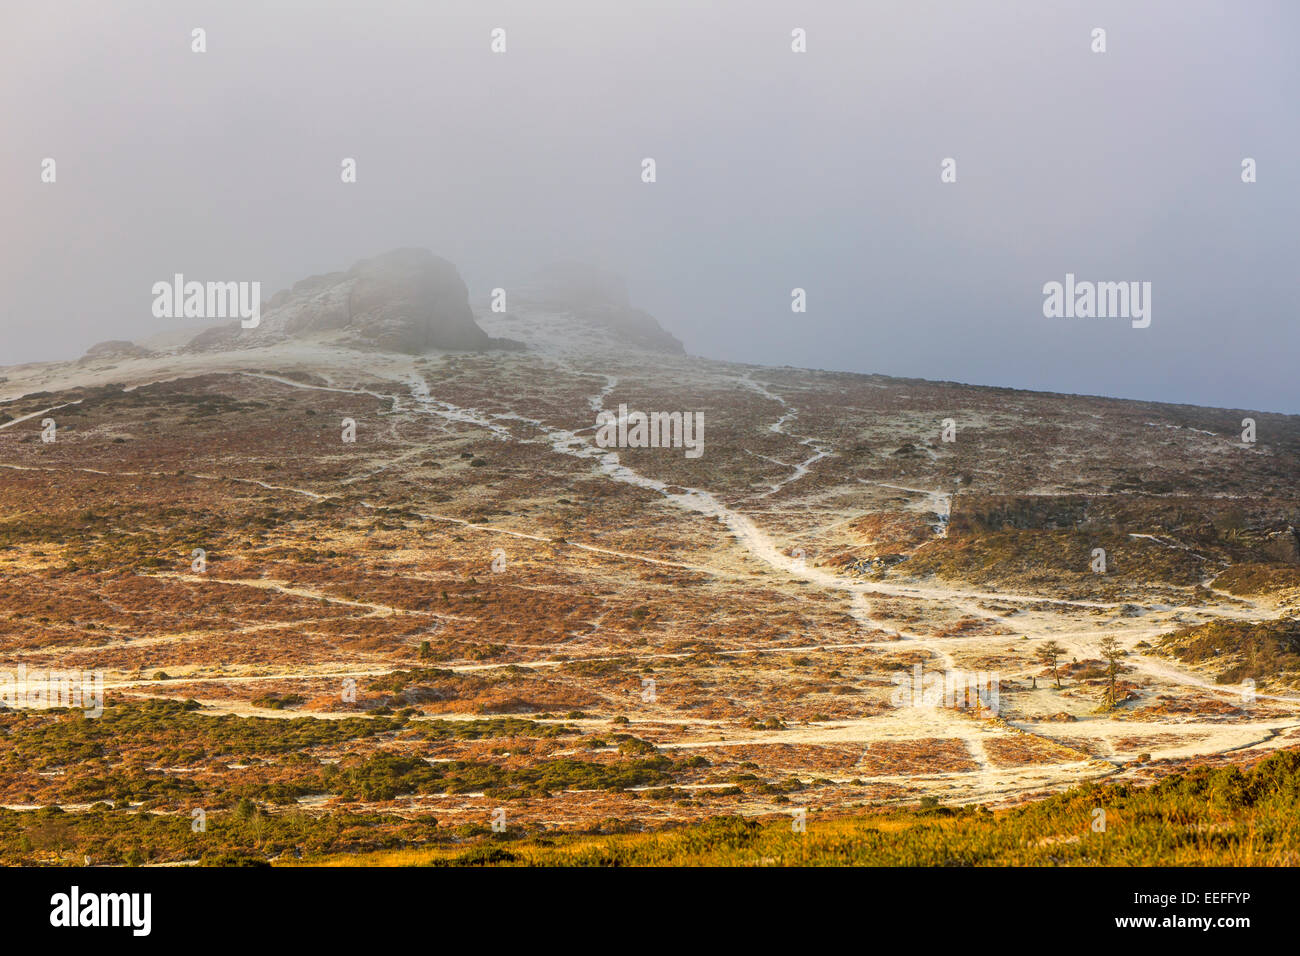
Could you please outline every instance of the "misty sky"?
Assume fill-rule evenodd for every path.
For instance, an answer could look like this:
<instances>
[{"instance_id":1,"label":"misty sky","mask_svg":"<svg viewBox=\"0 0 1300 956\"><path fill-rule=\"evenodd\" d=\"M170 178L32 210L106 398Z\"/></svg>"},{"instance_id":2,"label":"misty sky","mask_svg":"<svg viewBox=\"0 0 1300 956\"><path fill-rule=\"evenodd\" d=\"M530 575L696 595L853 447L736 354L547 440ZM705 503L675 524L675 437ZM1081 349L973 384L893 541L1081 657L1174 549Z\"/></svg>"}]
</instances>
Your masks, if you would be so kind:
<instances>
[{"instance_id":1,"label":"misty sky","mask_svg":"<svg viewBox=\"0 0 1300 956\"><path fill-rule=\"evenodd\" d=\"M209 3L51 0L7 7L0 21L0 364L75 357L96 341L145 336L186 322L153 318L151 285L177 272L201 280L261 280L264 299L277 289L400 245L425 246L457 263L477 300L536 266L560 258L584 258L624 273L634 297L695 353L716 358L1300 413L1296 284L1300 198L1300 5L1293 2L876 2L633 2L626 0ZM1042 286L1070 272L1082 279L1151 281L1152 321L1044 318ZM808 314L790 313L790 289L807 289ZM341 158L357 158L358 183L340 183ZM507 29L507 53L489 52L491 28ZM939 183L942 158L957 159L958 182ZM1258 183L1241 183L1242 157L1258 160ZM42 158L57 159L58 183L40 183ZM191 28L206 28L208 53L190 52ZM640 182L642 157L657 160L658 183ZM790 52L792 28L807 29L808 53ZM1092 27L1107 29L1107 53L1090 51Z\"/></svg>"}]
</instances>

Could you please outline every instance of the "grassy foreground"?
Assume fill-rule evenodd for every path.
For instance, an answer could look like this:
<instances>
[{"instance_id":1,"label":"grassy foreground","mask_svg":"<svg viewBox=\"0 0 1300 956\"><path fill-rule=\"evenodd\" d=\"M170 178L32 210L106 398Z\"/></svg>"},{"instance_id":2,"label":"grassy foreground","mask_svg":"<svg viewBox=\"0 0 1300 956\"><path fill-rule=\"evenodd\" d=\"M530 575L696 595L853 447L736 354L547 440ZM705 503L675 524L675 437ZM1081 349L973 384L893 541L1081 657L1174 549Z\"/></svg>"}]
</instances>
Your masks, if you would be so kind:
<instances>
[{"instance_id":1,"label":"grassy foreground","mask_svg":"<svg viewBox=\"0 0 1300 956\"><path fill-rule=\"evenodd\" d=\"M1249 770L1200 768L1147 787L1091 784L1021 807L993 813L981 807L925 809L823 819L809 812L805 833L795 833L789 817L759 821L730 816L653 833L599 835L493 836L474 844L339 855L301 861L309 865L367 866L453 865L645 866L668 865L888 865L907 866L1044 865L1214 865L1249 866L1300 865L1300 750L1272 754Z\"/></svg>"}]
</instances>

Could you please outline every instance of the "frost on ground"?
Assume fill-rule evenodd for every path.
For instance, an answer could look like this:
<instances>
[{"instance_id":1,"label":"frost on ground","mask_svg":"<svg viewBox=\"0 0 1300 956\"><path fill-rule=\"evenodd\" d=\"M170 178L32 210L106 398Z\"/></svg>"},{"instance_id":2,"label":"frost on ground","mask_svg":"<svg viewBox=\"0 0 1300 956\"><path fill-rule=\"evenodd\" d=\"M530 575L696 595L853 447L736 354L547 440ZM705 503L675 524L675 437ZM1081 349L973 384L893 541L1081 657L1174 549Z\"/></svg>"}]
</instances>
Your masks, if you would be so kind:
<instances>
[{"instance_id":1,"label":"frost on ground","mask_svg":"<svg viewBox=\"0 0 1300 956\"><path fill-rule=\"evenodd\" d=\"M647 825L688 818L938 801L1003 805L1092 779L1149 779L1198 762L1245 761L1300 742L1300 676L1286 630L1257 630L1295 617L1300 558L1292 553L1300 427L1288 416L1260 416L1260 444L1240 446L1231 412L731 364L620 347L564 313L544 309L478 317L489 336L525 340L527 349L411 355L359 349L330 332L230 351L181 349L6 370L0 426L0 572L6 577L0 627L7 667L103 670L109 711L102 724L40 737L50 753L27 760L42 712L3 712L1 803L13 807L107 803L181 814L194 805L369 809L459 826L482 823L508 797L512 820L535 826L577 826L617 817ZM670 449L597 447L595 414L618 407L702 411L708 426L701 459ZM912 700L912 681L974 672L997 679L995 709ZM1218 623L1222 641L1195 655L1167 636ZM1119 642L1115 706L1104 709L1106 637ZM1047 641L1060 645L1059 682L1037 654ZM57 440L41 441L42 419L57 421ZM941 440L943 419L957 422L956 440Z\"/></svg>"}]
</instances>

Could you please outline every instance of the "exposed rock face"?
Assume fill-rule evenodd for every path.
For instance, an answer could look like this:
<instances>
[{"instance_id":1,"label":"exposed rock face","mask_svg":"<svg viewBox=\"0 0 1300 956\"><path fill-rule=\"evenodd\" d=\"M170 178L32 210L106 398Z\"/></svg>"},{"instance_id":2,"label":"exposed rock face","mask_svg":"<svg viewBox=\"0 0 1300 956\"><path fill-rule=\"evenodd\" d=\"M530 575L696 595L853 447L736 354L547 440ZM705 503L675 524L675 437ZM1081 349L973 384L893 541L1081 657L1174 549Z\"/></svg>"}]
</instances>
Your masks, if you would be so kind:
<instances>
[{"instance_id":1,"label":"exposed rock face","mask_svg":"<svg viewBox=\"0 0 1300 956\"><path fill-rule=\"evenodd\" d=\"M347 271L309 277L273 297L263 305L261 323L257 328L244 330L236 323L203 332L189 343L194 348L225 348L260 345L314 333L342 330L355 346L416 354L432 350L472 350L519 347L517 343L488 336L474 321L468 302L468 291L454 265L425 249L403 248L359 262Z\"/></svg>"},{"instance_id":2,"label":"exposed rock face","mask_svg":"<svg viewBox=\"0 0 1300 956\"><path fill-rule=\"evenodd\" d=\"M663 329L654 317L643 310L631 306L625 280L613 272L591 265L572 262L562 262L550 266L535 275L520 291L520 299L530 305L546 309L567 311L579 320L611 334L614 339L633 348L684 355L684 346L678 339Z\"/></svg>"}]
</instances>

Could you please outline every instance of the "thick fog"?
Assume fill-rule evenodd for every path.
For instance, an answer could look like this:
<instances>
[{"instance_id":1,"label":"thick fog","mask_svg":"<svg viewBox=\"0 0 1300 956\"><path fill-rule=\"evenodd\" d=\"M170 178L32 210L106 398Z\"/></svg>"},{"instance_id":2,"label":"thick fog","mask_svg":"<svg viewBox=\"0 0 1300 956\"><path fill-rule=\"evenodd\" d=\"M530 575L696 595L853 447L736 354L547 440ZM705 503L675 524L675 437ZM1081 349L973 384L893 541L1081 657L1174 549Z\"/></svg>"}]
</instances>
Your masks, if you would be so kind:
<instances>
[{"instance_id":1,"label":"thick fog","mask_svg":"<svg viewBox=\"0 0 1300 956\"><path fill-rule=\"evenodd\" d=\"M587 259L626 275L634 303L649 310L695 354L733 360L1300 413L1295 279L1300 198L1300 7L1291 2L828 2L636 2L604 0L211 3L53 0L7 7L0 20L0 105L6 144L0 152L0 364L75 357L96 341L142 337L186 323L152 316L150 286L179 272L199 280L261 280L264 294L397 246L423 245L458 264L476 300L553 259ZM1080 280L1151 282L1151 320L1045 317L1043 286L1070 273ZM806 289L807 313L791 313L791 289ZM356 159L357 182L341 182L341 162ZM956 182L940 182L944 159L956 160ZM1243 159L1256 160L1257 182L1242 182ZM206 30L206 53L192 52L193 29ZM56 160L56 182L41 182L44 159ZM641 181L645 157L656 160L656 182ZM794 29L806 30L806 53L792 51ZM505 53L490 49L496 27L505 29ZM1096 27L1105 28L1105 53L1092 51Z\"/></svg>"}]
</instances>

